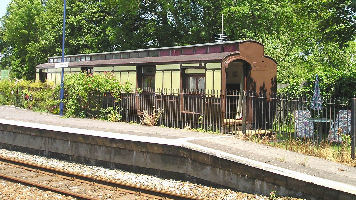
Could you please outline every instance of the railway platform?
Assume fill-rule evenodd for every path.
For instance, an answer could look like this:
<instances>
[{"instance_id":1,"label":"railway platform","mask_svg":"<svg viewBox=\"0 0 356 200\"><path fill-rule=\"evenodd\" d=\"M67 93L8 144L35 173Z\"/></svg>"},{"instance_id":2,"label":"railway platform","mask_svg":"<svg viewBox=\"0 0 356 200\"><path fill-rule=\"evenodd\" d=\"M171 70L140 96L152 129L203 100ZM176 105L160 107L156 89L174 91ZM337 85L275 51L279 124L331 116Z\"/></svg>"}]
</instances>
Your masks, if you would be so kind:
<instances>
[{"instance_id":1,"label":"railway platform","mask_svg":"<svg viewBox=\"0 0 356 200\"><path fill-rule=\"evenodd\" d=\"M8 106L0 106L0 148L16 148L41 154L59 156L73 160L92 162L100 164L109 163L129 169L140 169L148 171L153 171L158 174L174 174L175 176L190 177L246 192L263 194L267 195L274 190L279 195L284 195L310 199L356 199L356 168L315 157L300 154L281 149L241 140L233 135L214 134L197 132L160 127L149 127L140 125L87 119L62 118L55 115L30 111Z\"/></svg>"}]
</instances>

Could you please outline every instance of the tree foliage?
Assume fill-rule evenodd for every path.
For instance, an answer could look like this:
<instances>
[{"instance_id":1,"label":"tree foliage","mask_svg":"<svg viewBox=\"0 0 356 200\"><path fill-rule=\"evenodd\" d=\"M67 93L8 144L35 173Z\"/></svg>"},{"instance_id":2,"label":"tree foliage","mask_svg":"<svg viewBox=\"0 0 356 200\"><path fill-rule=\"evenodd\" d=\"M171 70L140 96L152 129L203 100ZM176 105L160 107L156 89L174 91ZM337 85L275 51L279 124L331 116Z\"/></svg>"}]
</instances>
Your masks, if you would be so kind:
<instances>
[{"instance_id":1,"label":"tree foliage","mask_svg":"<svg viewBox=\"0 0 356 200\"><path fill-rule=\"evenodd\" d=\"M44 10L40 0L31 1L13 0L10 4L7 10L7 14L3 23L1 31L2 41L2 54L4 54L6 58L12 73L17 77L23 77L27 79L30 79L34 77L34 70L33 66L40 62L44 61L39 54L41 54L40 47L42 41L40 41L39 36L41 31L40 18Z\"/></svg>"},{"instance_id":2,"label":"tree foliage","mask_svg":"<svg viewBox=\"0 0 356 200\"><path fill-rule=\"evenodd\" d=\"M287 88L280 91L295 95L311 91L315 74L319 74L321 79L320 84L324 93L329 95L350 97L355 94L355 64L356 6L352 0L325 0L321 1L309 0L282 0L278 1L266 0L222 0L218 1L202 0L67 0L66 54L75 54L154 47L181 45L210 42L214 42L214 34L220 33L221 21L221 13L225 16L225 32L230 40L252 39L262 42L265 46L266 54L274 58L278 63L278 82L288 84ZM60 55L61 51L63 0L12 0L7 10L7 14L2 18L0 28L0 50L2 57L0 64L2 68L10 68L13 76L18 78L33 79L35 66L40 63L46 62L47 56ZM341 87L348 84L347 88Z\"/></svg>"},{"instance_id":3,"label":"tree foliage","mask_svg":"<svg viewBox=\"0 0 356 200\"><path fill-rule=\"evenodd\" d=\"M236 2L226 1L227 7L222 11L226 14L228 24L226 32L230 38L249 39L254 39L262 42L265 46L266 53L278 61L278 82L287 84L288 87L280 90L291 95L298 95L302 93L311 94L314 81L315 74L319 74L321 78L320 84L323 95L343 96L349 98L356 95L356 89L355 44L355 17L356 9L352 6L351 1L332 0L316 1L309 0L303 1L296 0L292 1L287 0L275 1L270 0L256 1L241 0ZM343 82L349 86L342 93L338 87Z\"/></svg>"}]
</instances>

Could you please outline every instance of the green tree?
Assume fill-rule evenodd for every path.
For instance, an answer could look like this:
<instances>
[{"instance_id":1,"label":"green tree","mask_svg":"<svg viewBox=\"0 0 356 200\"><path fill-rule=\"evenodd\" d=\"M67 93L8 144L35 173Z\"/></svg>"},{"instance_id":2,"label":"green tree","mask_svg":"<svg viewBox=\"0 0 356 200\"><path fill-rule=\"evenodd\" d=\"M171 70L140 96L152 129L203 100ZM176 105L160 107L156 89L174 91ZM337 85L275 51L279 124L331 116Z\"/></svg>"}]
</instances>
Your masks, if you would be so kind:
<instances>
[{"instance_id":1,"label":"green tree","mask_svg":"<svg viewBox=\"0 0 356 200\"><path fill-rule=\"evenodd\" d=\"M182 45L210 42L214 42L214 34L220 33L221 21L221 14L225 15L225 32L230 40L237 40L250 39L262 42L265 46L266 54L274 58L278 64L278 82L289 84L288 88L280 91L294 95L310 92L315 74L319 74L322 91L325 95L346 96L354 95L355 71L355 20L356 12L355 3L351 0L325 0L321 1L309 0L282 0L278 1L266 0L241 0L237 1L227 0L214 1L208 0L75 0L67 0L66 54L73 54L167 46ZM62 30L63 0L12 0L7 10L7 15L1 20L0 31L0 51L3 56L0 63L1 67L10 67L14 77L20 78L33 79L35 66L46 61L47 57L61 54ZM349 85L346 89L341 85Z\"/></svg>"},{"instance_id":2,"label":"green tree","mask_svg":"<svg viewBox=\"0 0 356 200\"><path fill-rule=\"evenodd\" d=\"M6 16L3 18L1 35L2 39L1 51L6 57L6 61L10 66L11 72L13 76L18 78L33 79L34 77L35 66L37 63L45 61L44 57L40 55L41 53L39 47L41 43L38 36L42 26L39 22L39 17L44 10L41 0L13 0L8 7Z\"/></svg>"},{"instance_id":3,"label":"green tree","mask_svg":"<svg viewBox=\"0 0 356 200\"><path fill-rule=\"evenodd\" d=\"M302 93L311 93L315 74L321 75L321 83L322 91L325 95L342 96L350 97L355 91L354 87L350 87L342 93L336 92L336 87L339 83L341 77L348 77L347 80L356 80L353 72L355 69L355 62L347 52L354 52L356 47L349 42L355 40L355 10L351 8L351 1L346 0L342 1L331 0L319 1L298 1L300 0L290 1L286 0L276 1L267 0L261 1L251 1L244 0L240 1L225 1L225 7L224 12L226 16L228 25L226 31L229 38L236 39L253 39L262 42L265 46L266 53L276 59L278 64L278 82L290 85L282 91L292 95L298 95ZM351 84L355 81L350 81Z\"/></svg>"},{"instance_id":4,"label":"green tree","mask_svg":"<svg viewBox=\"0 0 356 200\"><path fill-rule=\"evenodd\" d=\"M323 35L323 42L331 42L338 43L342 47L350 41L355 40L356 24L356 1L352 0L329 0L327 1L318 1L319 4L318 9L318 16L321 20L318 24L318 29Z\"/></svg>"},{"instance_id":5,"label":"green tree","mask_svg":"<svg viewBox=\"0 0 356 200\"><path fill-rule=\"evenodd\" d=\"M66 53L69 54L87 53L107 51L111 49L111 45L108 38L106 33L108 18L110 18L110 14L106 10L103 1L83 0L69 0L67 10L67 21L66 32L67 36L66 45Z\"/></svg>"},{"instance_id":6,"label":"green tree","mask_svg":"<svg viewBox=\"0 0 356 200\"><path fill-rule=\"evenodd\" d=\"M180 45L210 42L214 41L214 34L219 33L221 10L222 10L221 3L217 1L211 1L201 0L197 1L185 0L161 0L143 1L131 0L129 1L115 0L104 1L104 3L111 14L108 24L108 30L110 37L110 42L119 50L152 47L158 47Z\"/></svg>"}]
</instances>

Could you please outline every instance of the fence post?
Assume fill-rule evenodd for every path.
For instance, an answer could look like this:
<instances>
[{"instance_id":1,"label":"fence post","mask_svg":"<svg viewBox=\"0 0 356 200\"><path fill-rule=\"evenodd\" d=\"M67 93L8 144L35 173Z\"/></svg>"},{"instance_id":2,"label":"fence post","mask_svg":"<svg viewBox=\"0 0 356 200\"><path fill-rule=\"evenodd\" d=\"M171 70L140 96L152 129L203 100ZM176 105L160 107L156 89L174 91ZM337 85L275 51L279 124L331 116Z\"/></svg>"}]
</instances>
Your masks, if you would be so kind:
<instances>
[{"instance_id":1,"label":"fence post","mask_svg":"<svg viewBox=\"0 0 356 200\"><path fill-rule=\"evenodd\" d=\"M245 91L242 92L243 97L243 101L242 101L243 103L242 110L243 108L242 112L243 116L242 123L242 133L245 134L246 134L246 122L247 112L246 114L247 110L247 92Z\"/></svg>"},{"instance_id":2,"label":"fence post","mask_svg":"<svg viewBox=\"0 0 356 200\"><path fill-rule=\"evenodd\" d=\"M351 101L351 134L350 132L351 140L351 158L354 159L355 159L355 147L356 125L356 98L352 98Z\"/></svg>"}]
</instances>

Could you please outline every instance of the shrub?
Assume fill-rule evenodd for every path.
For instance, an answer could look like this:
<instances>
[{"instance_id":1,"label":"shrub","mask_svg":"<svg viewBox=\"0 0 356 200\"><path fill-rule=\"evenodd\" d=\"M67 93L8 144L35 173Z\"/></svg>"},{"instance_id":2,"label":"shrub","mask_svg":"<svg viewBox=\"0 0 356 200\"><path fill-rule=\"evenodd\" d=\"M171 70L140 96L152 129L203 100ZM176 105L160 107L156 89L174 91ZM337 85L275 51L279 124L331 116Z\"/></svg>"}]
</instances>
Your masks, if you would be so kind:
<instances>
[{"instance_id":1,"label":"shrub","mask_svg":"<svg viewBox=\"0 0 356 200\"><path fill-rule=\"evenodd\" d=\"M141 124L149 126L155 126L162 115L163 111L163 109L158 108L154 108L152 112L152 114L148 114L150 113L146 110L143 111L143 115L141 117Z\"/></svg>"},{"instance_id":2,"label":"shrub","mask_svg":"<svg viewBox=\"0 0 356 200\"><path fill-rule=\"evenodd\" d=\"M18 107L35 110L36 111L45 111L50 112L56 114L59 112L58 107L59 102L58 98L59 92L59 88L50 83L33 82L29 81L21 80L0 80L0 105L14 105Z\"/></svg>"},{"instance_id":3,"label":"shrub","mask_svg":"<svg viewBox=\"0 0 356 200\"><path fill-rule=\"evenodd\" d=\"M65 105L65 115L68 117L95 118L103 119L107 120L118 121L120 118L117 104L120 100L121 92L129 92L129 88L131 88L129 83L121 84L118 79L116 79L113 73L88 74L82 73L75 74L70 74L65 77L65 95L64 99Z\"/></svg>"},{"instance_id":4,"label":"shrub","mask_svg":"<svg viewBox=\"0 0 356 200\"><path fill-rule=\"evenodd\" d=\"M66 76L64 87L65 95L64 93L65 116L70 117L95 118L112 121L119 121L121 118L118 107L117 105L120 99L121 92L130 92L131 85L128 83L122 84L116 79L112 73L94 74L94 75L82 73L78 73L76 74L70 74ZM24 80L0 80L0 105L14 105L18 107L39 111L43 111L58 114L60 99L59 101L60 85L56 86L52 83L33 82ZM109 101L113 101L108 104Z\"/></svg>"}]
</instances>

